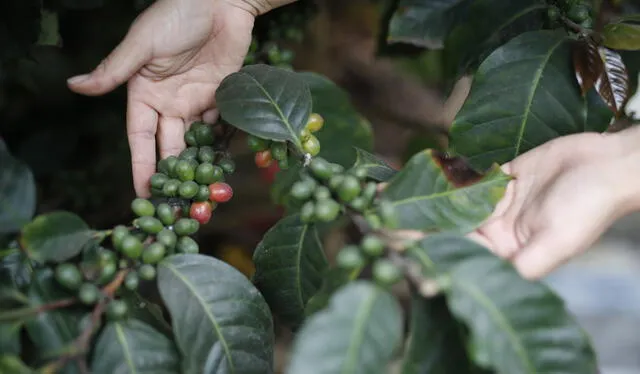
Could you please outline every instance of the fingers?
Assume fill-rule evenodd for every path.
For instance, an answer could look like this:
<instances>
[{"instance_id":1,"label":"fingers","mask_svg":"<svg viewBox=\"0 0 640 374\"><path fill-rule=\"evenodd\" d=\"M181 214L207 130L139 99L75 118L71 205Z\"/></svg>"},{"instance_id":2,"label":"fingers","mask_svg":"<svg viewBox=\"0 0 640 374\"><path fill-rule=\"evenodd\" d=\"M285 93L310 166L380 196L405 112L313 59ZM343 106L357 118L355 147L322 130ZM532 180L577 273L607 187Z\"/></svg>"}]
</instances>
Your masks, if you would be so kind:
<instances>
[{"instance_id":1,"label":"fingers","mask_svg":"<svg viewBox=\"0 0 640 374\"><path fill-rule=\"evenodd\" d=\"M522 250L518 252L512 260L513 264L523 277L527 279L538 279L545 276L559 266L565 263L576 253L582 250L582 248L575 248L577 243L573 243L567 236L559 235L557 231L547 229L538 233L526 244Z\"/></svg>"},{"instance_id":2,"label":"fingers","mask_svg":"<svg viewBox=\"0 0 640 374\"><path fill-rule=\"evenodd\" d=\"M126 37L96 69L88 74L73 77L68 80L68 85L73 91L90 96L101 95L111 91L126 81L144 66L144 65L151 57L151 47L144 39L134 32L130 31Z\"/></svg>"},{"instance_id":3,"label":"fingers","mask_svg":"<svg viewBox=\"0 0 640 374\"><path fill-rule=\"evenodd\" d=\"M181 151L185 149L184 135L185 133L185 123L181 118L169 117L161 117L159 122L158 133L158 139L160 155L161 158L165 158L172 155L178 155Z\"/></svg>"},{"instance_id":4,"label":"fingers","mask_svg":"<svg viewBox=\"0 0 640 374\"><path fill-rule=\"evenodd\" d=\"M205 123L212 124L216 123L218 119L219 115L219 111L216 109L210 109L203 113L203 114L202 118Z\"/></svg>"},{"instance_id":5,"label":"fingers","mask_svg":"<svg viewBox=\"0 0 640 374\"><path fill-rule=\"evenodd\" d=\"M158 114L154 109L141 102L129 99L127 110L127 132L131 153L133 180L136 193L139 197L150 197L149 184L149 180L155 171L156 163L155 137L158 121Z\"/></svg>"}]
</instances>

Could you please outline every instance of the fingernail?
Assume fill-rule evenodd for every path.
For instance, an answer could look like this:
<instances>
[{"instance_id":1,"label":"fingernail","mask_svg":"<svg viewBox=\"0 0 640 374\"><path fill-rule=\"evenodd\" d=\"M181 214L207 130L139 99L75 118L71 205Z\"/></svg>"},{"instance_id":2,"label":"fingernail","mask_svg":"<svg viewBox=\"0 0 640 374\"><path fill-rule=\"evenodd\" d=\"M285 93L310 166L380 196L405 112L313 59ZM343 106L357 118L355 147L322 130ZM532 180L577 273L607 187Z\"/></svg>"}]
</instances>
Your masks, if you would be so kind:
<instances>
[{"instance_id":1,"label":"fingernail","mask_svg":"<svg viewBox=\"0 0 640 374\"><path fill-rule=\"evenodd\" d=\"M90 76L89 74L85 74L83 75L79 75L68 79L67 82L70 84L78 84L83 82L87 80Z\"/></svg>"}]
</instances>

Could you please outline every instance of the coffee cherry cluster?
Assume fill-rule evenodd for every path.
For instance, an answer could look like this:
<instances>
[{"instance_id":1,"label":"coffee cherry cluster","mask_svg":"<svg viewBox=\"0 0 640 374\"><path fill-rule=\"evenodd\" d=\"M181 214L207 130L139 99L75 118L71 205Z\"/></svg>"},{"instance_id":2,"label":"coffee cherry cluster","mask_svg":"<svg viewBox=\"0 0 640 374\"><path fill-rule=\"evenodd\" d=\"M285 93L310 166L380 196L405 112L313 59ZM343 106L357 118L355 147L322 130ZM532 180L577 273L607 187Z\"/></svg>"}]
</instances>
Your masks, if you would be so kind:
<instances>
[{"instance_id":1,"label":"coffee cherry cluster","mask_svg":"<svg viewBox=\"0 0 640 374\"><path fill-rule=\"evenodd\" d=\"M269 168L274 161L278 162L278 167L285 171L289 166L289 151L287 147L287 143L283 141L274 141L261 138L250 134L247 139L248 145L251 150L255 152L255 164L260 168ZM316 113L312 113L300 135L303 151L310 154L312 156L316 156L320 150L320 143L318 139L314 134L322 129L324 125L324 120L322 116Z\"/></svg>"},{"instance_id":2,"label":"coffee cherry cluster","mask_svg":"<svg viewBox=\"0 0 640 374\"><path fill-rule=\"evenodd\" d=\"M153 175L150 180L152 195L155 197L174 198L178 197L185 201L189 202L190 216L201 224L208 223L217 204L229 201L233 195L233 190L228 184L224 183L225 175L235 172L235 163L224 152L217 150L214 146L216 139L213 127L196 121L185 134L185 141L188 147L177 156L170 156L158 162L158 172Z\"/></svg>"},{"instance_id":3,"label":"coffee cherry cluster","mask_svg":"<svg viewBox=\"0 0 640 374\"><path fill-rule=\"evenodd\" d=\"M279 43L271 41L263 43L260 43L257 38L254 37L251 43L247 54L244 61L244 65L248 65L262 63L290 70L293 69L292 65L295 55L293 50L280 46Z\"/></svg>"},{"instance_id":4,"label":"coffee cherry cluster","mask_svg":"<svg viewBox=\"0 0 640 374\"><path fill-rule=\"evenodd\" d=\"M557 23L564 17L584 28L592 28L593 24L593 13L591 5L587 2L579 0L554 0L548 10L548 19L553 24Z\"/></svg>"},{"instance_id":5,"label":"coffee cherry cluster","mask_svg":"<svg viewBox=\"0 0 640 374\"><path fill-rule=\"evenodd\" d=\"M336 258L337 265L346 270L355 270L364 268L367 264L372 263L372 274L374 281L383 286L390 286L401 280L403 276L402 271L394 263L387 259L382 257L385 252L385 245L383 241L373 234L369 234L363 237L359 245L349 245L341 249Z\"/></svg>"}]
</instances>

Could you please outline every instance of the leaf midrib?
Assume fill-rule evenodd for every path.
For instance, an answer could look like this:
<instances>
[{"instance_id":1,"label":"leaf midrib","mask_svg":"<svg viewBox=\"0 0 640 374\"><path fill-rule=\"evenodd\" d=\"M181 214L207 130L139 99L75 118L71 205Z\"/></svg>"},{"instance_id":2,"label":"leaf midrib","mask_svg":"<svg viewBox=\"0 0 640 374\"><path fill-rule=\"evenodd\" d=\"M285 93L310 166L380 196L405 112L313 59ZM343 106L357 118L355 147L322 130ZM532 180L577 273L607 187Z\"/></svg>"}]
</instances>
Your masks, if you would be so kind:
<instances>
[{"instance_id":1,"label":"leaf midrib","mask_svg":"<svg viewBox=\"0 0 640 374\"><path fill-rule=\"evenodd\" d=\"M345 363L342 368L342 374L350 374L354 372L358 361L357 354L353 351L359 348L364 338L364 328L373 308L372 307L377 297L377 292L373 291L370 295L363 303L355 319L355 324L351 338L351 343L348 348Z\"/></svg>"},{"instance_id":2,"label":"leaf midrib","mask_svg":"<svg viewBox=\"0 0 640 374\"><path fill-rule=\"evenodd\" d=\"M298 137L296 133L293 129L292 126L282 111L281 111L279 106L269 93L257 79L248 73L244 73L251 79L264 94L272 105L280 117L291 136L293 141L299 146L299 141Z\"/></svg>"},{"instance_id":3,"label":"leaf midrib","mask_svg":"<svg viewBox=\"0 0 640 374\"><path fill-rule=\"evenodd\" d=\"M136 374L137 370L134 363L129 350L129 345L127 341L121 325L120 323L115 323L114 326L116 333L117 338L121 345L125 358L127 365L130 369L132 371L131 374Z\"/></svg>"},{"instance_id":4,"label":"leaf midrib","mask_svg":"<svg viewBox=\"0 0 640 374\"><path fill-rule=\"evenodd\" d=\"M234 365L230 352L229 348L220 327L215 319L215 317L210 311L204 299L202 299L193 286L186 278L182 276L172 264L165 263L164 266L172 272L179 279L183 282L188 289L192 292L193 296L197 299L205 313L206 316L208 317L214 328L225 353L225 355L230 366L231 372L235 372Z\"/></svg>"}]
</instances>

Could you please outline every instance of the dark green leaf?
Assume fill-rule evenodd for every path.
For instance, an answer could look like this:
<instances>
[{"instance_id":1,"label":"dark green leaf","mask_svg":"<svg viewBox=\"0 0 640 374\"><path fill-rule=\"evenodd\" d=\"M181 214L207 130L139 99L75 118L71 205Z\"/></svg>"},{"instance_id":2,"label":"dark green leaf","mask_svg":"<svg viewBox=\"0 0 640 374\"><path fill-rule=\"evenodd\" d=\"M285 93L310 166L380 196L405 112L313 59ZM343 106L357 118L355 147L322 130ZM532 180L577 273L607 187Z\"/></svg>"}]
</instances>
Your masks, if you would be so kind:
<instances>
[{"instance_id":1,"label":"dark green leaf","mask_svg":"<svg viewBox=\"0 0 640 374\"><path fill-rule=\"evenodd\" d=\"M602 33L604 40L603 45L609 48L619 50L640 50L640 25L636 24L622 23L613 23L604 26Z\"/></svg>"},{"instance_id":2,"label":"dark green leaf","mask_svg":"<svg viewBox=\"0 0 640 374\"><path fill-rule=\"evenodd\" d=\"M354 167L362 167L367 169L367 177L379 182L385 182L392 178L397 172L397 171L390 166L384 161L372 154L356 147L356 153L357 155Z\"/></svg>"},{"instance_id":3,"label":"dark green leaf","mask_svg":"<svg viewBox=\"0 0 640 374\"><path fill-rule=\"evenodd\" d=\"M31 267L28 262L28 258L20 251L18 249L13 253L9 254L0 260L0 284L5 285L9 285L16 288L22 288L29 284L31 276Z\"/></svg>"},{"instance_id":4,"label":"dark green leaf","mask_svg":"<svg viewBox=\"0 0 640 374\"><path fill-rule=\"evenodd\" d=\"M20 242L30 259L40 262L52 261L55 262L63 262L77 255L91 239L94 233L82 219L73 213L63 211L59 211L41 215L37 217L23 228Z\"/></svg>"},{"instance_id":5,"label":"dark green leaf","mask_svg":"<svg viewBox=\"0 0 640 374\"><path fill-rule=\"evenodd\" d=\"M33 174L26 164L12 156L8 151L2 140L0 139L2 146L0 150L0 234L5 234L18 231L34 216L36 205L36 189Z\"/></svg>"},{"instance_id":6,"label":"dark green leaf","mask_svg":"<svg viewBox=\"0 0 640 374\"><path fill-rule=\"evenodd\" d=\"M128 319L123 322L111 322L106 325L98 337L96 343L92 359L92 371L95 373L176 374L180 373L180 358L175 344L165 336L150 326L141 321L134 319Z\"/></svg>"},{"instance_id":7,"label":"dark green leaf","mask_svg":"<svg viewBox=\"0 0 640 374\"><path fill-rule=\"evenodd\" d=\"M348 271L338 267L328 268L323 276L322 284L320 288L308 301L305 310L305 316L309 316L323 309L328 305L333 294L339 289L351 281L357 278L361 271L361 269L357 269L352 271Z\"/></svg>"},{"instance_id":8,"label":"dark green leaf","mask_svg":"<svg viewBox=\"0 0 640 374\"><path fill-rule=\"evenodd\" d=\"M467 157L473 166L483 170L494 163L504 163L529 150L556 137L586 131L604 131L610 122L587 123L589 110L585 111L585 98L581 96L571 64L571 41L563 31L535 31L520 35L495 51L482 64L475 75L469 96L454 121L450 134L450 147L453 152Z\"/></svg>"},{"instance_id":9,"label":"dark green leaf","mask_svg":"<svg viewBox=\"0 0 640 374\"><path fill-rule=\"evenodd\" d=\"M284 217L266 233L254 252L253 259L256 269L253 280L273 311L282 321L295 327L301 323L304 317L304 311L308 301L319 289L322 283L322 273L329 266L323 250L323 245L315 226L302 223L298 214Z\"/></svg>"},{"instance_id":10,"label":"dark green leaf","mask_svg":"<svg viewBox=\"0 0 640 374\"><path fill-rule=\"evenodd\" d=\"M27 366L17 355L12 355L8 352L4 352L0 357L0 373L13 374L33 374L36 372Z\"/></svg>"},{"instance_id":11,"label":"dark green leaf","mask_svg":"<svg viewBox=\"0 0 640 374\"><path fill-rule=\"evenodd\" d=\"M311 111L312 101L309 89L303 80L295 73L287 70L259 64L244 67L240 71L227 76L221 83L216 92L216 102L222 118L234 126L246 132L263 138L282 141L290 141L300 147L300 132L305 126Z\"/></svg>"},{"instance_id":12,"label":"dark green leaf","mask_svg":"<svg viewBox=\"0 0 640 374\"><path fill-rule=\"evenodd\" d=\"M462 326L451 316L444 298L440 296L432 299L426 299L417 294L412 294L411 317L409 342L404 355L402 374L420 374L424 373L435 374L448 374L453 373L464 374L473 372L473 366L464 349L465 344L462 333Z\"/></svg>"},{"instance_id":13,"label":"dark green leaf","mask_svg":"<svg viewBox=\"0 0 640 374\"><path fill-rule=\"evenodd\" d=\"M84 314L68 308L53 310L37 314L37 316L27 321L25 326L29 336L34 345L38 349L40 358L48 358L60 353L80 335L79 322ZM34 272L28 295L33 306L40 306L70 297L67 293L62 292L55 280L51 269L46 268ZM70 362L61 373L74 373L78 372L74 364Z\"/></svg>"},{"instance_id":14,"label":"dark green leaf","mask_svg":"<svg viewBox=\"0 0 640 374\"><path fill-rule=\"evenodd\" d=\"M435 0L430 1L418 0L400 0L397 8L390 21L387 39L387 43L406 43L429 49L438 49L444 47L444 40L456 19L456 15L464 8L469 6L470 0Z\"/></svg>"},{"instance_id":15,"label":"dark green leaf","mask_svg":"<svg viewBox=\"0 0 640 374\"><path fill-rule=\"evenodd\" d=\"M402 335L402 313L399 305L392 295L384 290L364 281L358 281L345 286L332 297L329 307L311 316L302 327L294 342L291 360L286 372L293 374L332 374L336 373L367 374L386 373L388 365L401 341Z\"/></svg>"},{"instance_id":16,"label":"dark green leaf","mask_svg":"<svg viewBox=\"0 0 640 374\"><path fill-rule=\"evenodd\" d=\"M127 302L130 316L148 324L158 331L170 337L172 336L172 329L170 324L164 317L162 310L160 306L147 300L137 292L129 292L124 299Z\"/></svg>"},{"instance_id":17,"label":"dark green leaf","mask_svg":"<svg viewBox=\"0 0 640 374\"><path fill-rule=\"evenodd\" d=\"M272 320L268 305L258 291L244 275L229 265L209 256L191 254L170 256L161 262L158 269L158 285L161 296L172 317L172 324L176 342L183 358L182 366L185 373L201 374L206 364L209 368L208 373L271 373L273 369L273 352L274 336Z\"/></svg>"},{"instance_id":18,"label":"dark green leaf","mask_svg":"<svg viewBox=\"0 0 640 374\"><path fill-rule=\"evenodd\" d=\"M492 254L489 250L466 238L449 234L435 234L418 242L416 247L408 250L407 255L422 266L426 275L440 280L440 286L444 289L450 309L455 316L469 326L471 333L471 340L478 343L475 347L478 357L486 357L495 370L502 374L525 373L597 373L596 357L587 336L565 308L563 301L544 284L523 279L510 263Z\"/></svg>"},{"instance_id":19,"label":"dark green leaf","mask_svg":"<svg viewBox=\"0 0 640 374\"><path fill-rule=\"evenodd\" d=\"M492 212L502 197L511 178L502 172L497 164L484 175L474 172L462 158L448 158L436 151L426 150L415 155L389 183L382 195L393 204L399 221L398 228L428 231L453 230L460 232L468 232L479 226Z\"/></svg>"},{"instance_id":20,"label":"dark green leaf","mask_svg":"<svg viewBox=\"0 0 640 374\"><path fill-rule=\"evenodd\" d=\"M444 65L447 69L447 76L458 76L470 71L496 48L523 32L542 28L546 13L547 6L543 1L535 0L504 1L488 0L475 0L465 7L463 15L459 17L445 40L444 59Z\"/></svg>"},{"instance_id":21,"label":"dark green leaf","mask_svg":"<svg viewBox=\"0 0 640 374\"><path fill-rule=\"evenodd\" d=\"M17 322L9 323L4 323L0 324L0 352L3 352L3 354L11 354L20 355L21 349L20 334L24 324L21 320Z\"/></svg>"}]
</instances>

